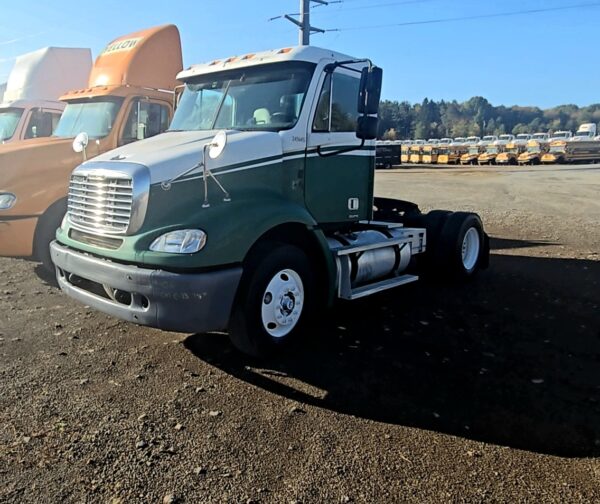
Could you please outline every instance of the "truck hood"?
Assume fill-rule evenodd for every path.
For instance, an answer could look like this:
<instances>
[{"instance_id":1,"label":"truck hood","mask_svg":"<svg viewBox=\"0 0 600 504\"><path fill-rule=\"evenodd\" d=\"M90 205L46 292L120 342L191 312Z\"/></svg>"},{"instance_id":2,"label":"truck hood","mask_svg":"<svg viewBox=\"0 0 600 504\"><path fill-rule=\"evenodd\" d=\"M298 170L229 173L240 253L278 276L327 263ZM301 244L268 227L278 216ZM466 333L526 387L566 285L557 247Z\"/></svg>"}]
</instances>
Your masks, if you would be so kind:
<instances>
[{"instance_id":1,"label":"truck hood","mask_svg":"<svg viewBox=\"0 0 600 504\"><path fill-rule=\"evenodd\" d=\"M195 131L175 132L164 133L148 139L130 144L106 153L95 158L89 163L89 167L99 167L118 170L120 163L133 163L149 167L151 178L150 183L155 184L171 180L177 177L188 177L202 173L202 168L198 167L203 158L204 146L211 142L217 131ZM274 132L260 132L228 131L227 136L227 144L221 155L216 159L208 159L208 167L215 174L228 168L233 169L253 162L259 163L271 158L283 156L281 136ZM87 162L81 166L86 168Z\"/></svg>"},{"instance_id":2,"label":"truck hood","mask_svg":"<svg viewBox=\"0 0 600 504\"><path fill-rule=\"evenodd\" d=\"M43 138L27 140L11 144L0 145L0 191L7 191L13 193L17 196L17 202L13 208L7 211L2 211L1 215L35 215L44 211L50 204L66 195L70 173L75 166L81 162L82 156L72 151L72 139L54 138Z\"/></svg>"}]
</instances>

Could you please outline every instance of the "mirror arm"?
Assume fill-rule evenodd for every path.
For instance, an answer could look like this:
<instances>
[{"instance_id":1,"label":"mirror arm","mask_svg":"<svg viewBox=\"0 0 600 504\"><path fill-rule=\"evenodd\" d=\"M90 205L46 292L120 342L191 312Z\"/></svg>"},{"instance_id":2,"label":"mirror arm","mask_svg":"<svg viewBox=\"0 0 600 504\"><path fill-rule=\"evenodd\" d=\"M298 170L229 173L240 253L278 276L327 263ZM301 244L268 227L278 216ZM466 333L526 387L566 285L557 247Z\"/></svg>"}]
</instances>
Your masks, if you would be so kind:
<instances>
[{"instance_id":1,"label":"mirror arm","mask_svg":"<svg viewBox=\"0 0 600 504\"><path fill-rule=\"evenodd\" d=\"M317 147L317 152L320 157L326 158L353 151L362 149L364 147L365 143L365 139L362 139L361 144L357 146L354 146L326 153L322 153L321 149L321 145Z\"/></svg>"},{"instance_id":2,"label":"mirror arm","mask_svg":"<svg viewBox=\"0 0 600 504\"><path fill-rule=\"evenodd\" d=\"M362 63L367 63L371 71L373 64L370 59L356 59L354 60L336 61L325 66L324 71L327 73L333 73L337 67L347 67L347 65ZM361 71L351 68L347 69L359 72Z\"/></svg>"}]
</instances>

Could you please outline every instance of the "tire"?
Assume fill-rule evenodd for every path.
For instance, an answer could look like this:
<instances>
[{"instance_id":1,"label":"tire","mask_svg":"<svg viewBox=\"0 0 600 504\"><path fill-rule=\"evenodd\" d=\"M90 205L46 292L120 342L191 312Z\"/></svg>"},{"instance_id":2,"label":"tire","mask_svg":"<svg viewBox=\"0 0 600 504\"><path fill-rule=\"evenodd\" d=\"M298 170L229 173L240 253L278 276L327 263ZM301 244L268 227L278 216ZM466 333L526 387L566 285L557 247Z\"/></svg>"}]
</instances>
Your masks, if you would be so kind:
<instances>
[{"instance_id":1,"label":"tire","mask_svg":"<svg viewBox=\"0 0 600 504\"><path fill-rule=\"evenodd\" d=\"M434 250L435 266L438 272L443 276L452 280L464 281L474 277L480 269L487 267L489 260L489 240L483 229L481 219L477 214L464 212L457 212L452 214L447 218L439 236Z\"/></svg>"},{"instance_id":2,"label":"tire","mask_svg":"<svg viewBox=\"0 0 600 504\"><path fill-rule=\"evenodd\" d=\"M55 268L52 261L49 247L51 242L55 239L56 231L60 226L67 210L67 201L64 199L56 202L48 208L39 220L35 231L33 247L35 259L42 263L45 270L50 273L55 273Z\"/></svg>"},{"instance_id":3,"label":"tire","mask_svg":"<svg viewBox=\"0 0 600 504\"><path fill-rule=\"evenodd\" d=\"M257 247L251 254L244 266L244 273L235 299L229 326L229 333L232 344L242 352L255 357L266 357L287 348L299 339L312 319L315 312L316 297L315 278L308 258L303 250L295 246L272 242L267 242Z\"/></svg>"},{"instance_id":4,"label":"tire","mask_svg":"<svg viewBox=\"0 0 600 504\"><path fill-rule=\"evenodd\" d=\"M452 211L438 210L433 210L426 214L422 214L408 219L405 223L407 227L425 228L426 232L426 253L417 256L417 262L419 270L426 274L436 270L436 259L435 252L438 247L438 243L441 232L448 218L452 215Z\"/></svg>"}]
</instances>

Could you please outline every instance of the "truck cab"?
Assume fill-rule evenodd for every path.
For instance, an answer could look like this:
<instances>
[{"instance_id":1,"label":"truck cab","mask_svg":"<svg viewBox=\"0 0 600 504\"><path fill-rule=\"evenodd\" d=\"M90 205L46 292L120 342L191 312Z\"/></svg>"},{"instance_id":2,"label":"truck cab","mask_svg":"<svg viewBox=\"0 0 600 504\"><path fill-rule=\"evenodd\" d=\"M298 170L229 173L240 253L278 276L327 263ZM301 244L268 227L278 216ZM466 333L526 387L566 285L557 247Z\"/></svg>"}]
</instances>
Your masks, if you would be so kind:
<instances>
[{"instance_id":1,"label":"truck cab","mask_svg":"<svg viewBox=\"0 0 600 504\"><path fill-rule=\"evenodd\" d=\"M551 135L549 140L551 141L558 140L569 141L572 139L573 135L572 131L564 131L560 130L555 132Z\"/></svg>"},{"instance_id":2,"label":"truck cab","mask_svg":"<svg viewBox=\"0 0 600 504\"><path fill-rule=\"evenodd\" d=\"M49 269L54 270L50 257L49 244L67 209L67 194L73 190L69 186L69 174L81 162L121 146L159 134L167 129L172 116L177 73L182 69L181 45L178 29L171 24L126 35L111 42L96 59L86 87L68 92L60 98L65 109L52 135L47 138L35 138L0 146L0 196L5 202L0 207L0 256L35 257ZM73 148L77 137L77 153Z\"/></svg>"},{"instance_id":3,"label":"truck cab","mask_svg":"<svg viewBox=\"0 0 600 504\"><path fill-rule=\"evenodd\" d=\"M498 140L498 136L492 135L486 135L481 139L480 144L482 146L486 146L495 142Z\"/></svg>"},{"instance_id":4,"label":"truck cab","mask_svg":"<svg viewBox=\"0 0 600 504\"><path fill-rule=\"evenodd\" d=\"M0 101L0 145L32 139L52 136L66 104L58 100L60 96L74 87L84 86L87 81L92 64L90 49L48 47L18 57L6 83Z\"/></svg>"},{"instance_id":5,"label":"truck cab","mask_svg":"<svg viewBox=\"0 0 600 504\"><path fill-rule=\"evenodd\" d=\"M260 355L287 348L307 331L318 307L327 307L337 300L350 301L416 281L419 266L467 280L487 264L490 244L477 214L438 211L423 215L413 203L374 197L375 150L382 71L368 60L358 59L325 49L303 46L229 57L190 67L177 76L186 85L169 131L153 138L121 147L80 165L71 175L69 209L51 247L59 284L69 296L104 312L135 323L179 332L201 332L227 329L234 345L245 353ZM98 201L89 199L98 191L106 191L107 196Z\"/></svg>"},{"instance_id":6,"label":"truck cab","mask_svg":"<svg viewBox=\"0 0 600 504\"><path fill-rule=\"evenodd\" d=\"M580 126L571 141L593 141L597 134L597 125L594 123L585 123Z\"/></svg>"}]
</instances>

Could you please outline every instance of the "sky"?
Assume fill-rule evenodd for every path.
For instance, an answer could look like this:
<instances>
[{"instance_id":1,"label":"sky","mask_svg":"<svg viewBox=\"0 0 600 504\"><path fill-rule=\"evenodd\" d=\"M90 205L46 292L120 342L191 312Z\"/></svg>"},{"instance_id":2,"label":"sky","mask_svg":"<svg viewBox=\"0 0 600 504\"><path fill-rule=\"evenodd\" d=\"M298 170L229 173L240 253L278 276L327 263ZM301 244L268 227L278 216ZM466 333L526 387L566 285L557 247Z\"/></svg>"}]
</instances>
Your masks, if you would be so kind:
<instances>
[{"instance_id":1,"label":"sky","mask_svg":"<svg viewBox=\"0 0 600 504\"><path fill-rule=\"evenodd\" d=\"M383 98L420 103L424 98L463 101L473 96L483 96L495 105L513 105L549 107L571 103L583 106L599 102L600 71L597 32L600 25L600 0L345 0L326 6L313 7L311 24L330 31L312 36L311 44L332 49L357 57L368 57L384 69ZM297 27L284 19L268 20L276 16L299 11L299 0L183 0L172 2L152 0L105 0L90 4L73 0L0 0L0 83L7 80L15 56L47 46L92 48L94 58L108 42L122 35L155 25L174 23L179 27L182 39L185 66L219 58L298 44ZM553 8L545 12L515 13Z\"/></svg>"}]
</instances>

